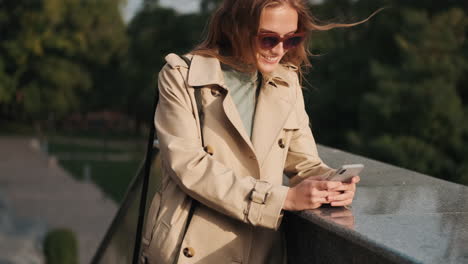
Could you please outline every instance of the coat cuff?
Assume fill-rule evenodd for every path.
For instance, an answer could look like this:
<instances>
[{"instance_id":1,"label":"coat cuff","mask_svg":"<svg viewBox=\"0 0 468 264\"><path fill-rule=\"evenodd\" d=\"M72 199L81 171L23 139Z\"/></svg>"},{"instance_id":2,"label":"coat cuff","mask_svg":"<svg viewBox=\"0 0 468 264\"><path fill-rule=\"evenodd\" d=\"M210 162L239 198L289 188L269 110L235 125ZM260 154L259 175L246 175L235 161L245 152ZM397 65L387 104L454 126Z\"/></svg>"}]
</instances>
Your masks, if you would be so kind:
<instances>
[{"instance_id":1,"label":"coat cuff","mask_svg":"<svg viewBox=\"0 0 468 264\"><path fill-rule=\"evenodd\" d=\"M273 186L271 183L263 181L257 181L250 195L250 203L247 218L250 223L255 226L260 226L272 229L278 229L282 219L282 209L289 187L283 186Z\"/></svg>"}]
</instances>

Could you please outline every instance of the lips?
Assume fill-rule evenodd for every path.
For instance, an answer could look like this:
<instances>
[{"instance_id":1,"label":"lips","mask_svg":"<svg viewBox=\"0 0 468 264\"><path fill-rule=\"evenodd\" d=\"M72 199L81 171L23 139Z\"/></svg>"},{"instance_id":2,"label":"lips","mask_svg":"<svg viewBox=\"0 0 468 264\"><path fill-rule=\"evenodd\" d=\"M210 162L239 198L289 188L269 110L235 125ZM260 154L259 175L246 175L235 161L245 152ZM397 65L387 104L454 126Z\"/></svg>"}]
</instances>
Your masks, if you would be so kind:
<instances>
[{"instance_id":1,"label":"lips","mask_svg":"<svg viewBox=\"0 0 468 264\"><path fill-rule=\"evenodd\" d=\"M261 54L260 53L261 58L266 62L272 64L274 64L278 62L280 58L279 56L269 56Z\"/></svg>"}]
</instances>

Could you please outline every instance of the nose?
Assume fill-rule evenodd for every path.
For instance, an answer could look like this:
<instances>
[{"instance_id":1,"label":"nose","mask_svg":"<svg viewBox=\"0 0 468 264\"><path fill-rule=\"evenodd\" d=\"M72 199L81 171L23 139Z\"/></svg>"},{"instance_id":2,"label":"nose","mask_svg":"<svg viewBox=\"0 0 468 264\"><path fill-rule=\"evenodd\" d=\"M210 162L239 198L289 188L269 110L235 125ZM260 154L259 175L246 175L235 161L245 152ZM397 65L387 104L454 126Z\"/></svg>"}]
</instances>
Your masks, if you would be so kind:
<instances>
[{"instance_id":1,"label":"nose","mask_svg":"<svg viewBox=\"0 0 468 264\"><path fill-rule=\"evenodd\" d=\"M282 55L284 52L283 42L279 42L276 46L272 48L272 52L276 55Z\"/></svg>"}]
</instances>

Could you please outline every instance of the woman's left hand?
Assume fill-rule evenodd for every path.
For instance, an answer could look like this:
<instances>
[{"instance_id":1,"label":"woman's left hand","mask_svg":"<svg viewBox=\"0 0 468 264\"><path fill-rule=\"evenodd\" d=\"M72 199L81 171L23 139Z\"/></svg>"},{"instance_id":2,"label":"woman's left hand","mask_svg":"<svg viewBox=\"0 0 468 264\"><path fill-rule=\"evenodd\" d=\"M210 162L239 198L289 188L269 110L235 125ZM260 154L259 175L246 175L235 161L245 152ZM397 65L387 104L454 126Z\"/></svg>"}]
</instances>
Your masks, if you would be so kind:
<instances>
[{"instance_id":1,"label":"woman's left hand","mask_svg":"<svg viewBox=\"0 0 468 264\"><path fill-rule=\"evenodd\" d=\"M355 194L356 188L356 184L360 181L360 177L358 176L354 176L349 183L343 183L342 185L335 189L333 189L332 193L327 197L327 201L329 202L331 206L346 206L351 204L353 200Z\"/></svg>"}]
</instances>

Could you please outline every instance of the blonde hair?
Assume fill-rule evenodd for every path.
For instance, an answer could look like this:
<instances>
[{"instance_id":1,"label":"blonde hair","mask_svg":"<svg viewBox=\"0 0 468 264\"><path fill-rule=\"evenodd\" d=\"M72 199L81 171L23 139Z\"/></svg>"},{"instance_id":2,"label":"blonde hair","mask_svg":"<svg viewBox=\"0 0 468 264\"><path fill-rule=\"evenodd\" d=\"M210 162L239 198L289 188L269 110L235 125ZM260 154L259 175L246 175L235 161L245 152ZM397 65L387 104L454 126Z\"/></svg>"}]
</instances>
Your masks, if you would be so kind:
<instances>
[{"instance_id":1,"label":"blonde hair","mask_svg":"<svg viewBox=\"0 0 468 264\"><path fill-rule=\"evenodd\" d=\"M208 26L207 36L191 53L206 56L215 57L223 63L228 65L240 71L248 72L256 70L256 52L257 48L256 39L260 18L262 11L266 8L284 5L288 5L298 12L298 32L323 31L341 27L351 27L366 22L382 9L377 10L364 20L355 23L347 24L338 23L320 24L317 19L313 16L304 0L224 0L222 4L213 14ZM312 55L308 49L310 38L310 34L306 34L305 40L297 47L288 51L280 62L284 64L291 64L299 68L299 74L302 74L302 66L311 66L308 56Z\"/></svg>"}]
</instances>

